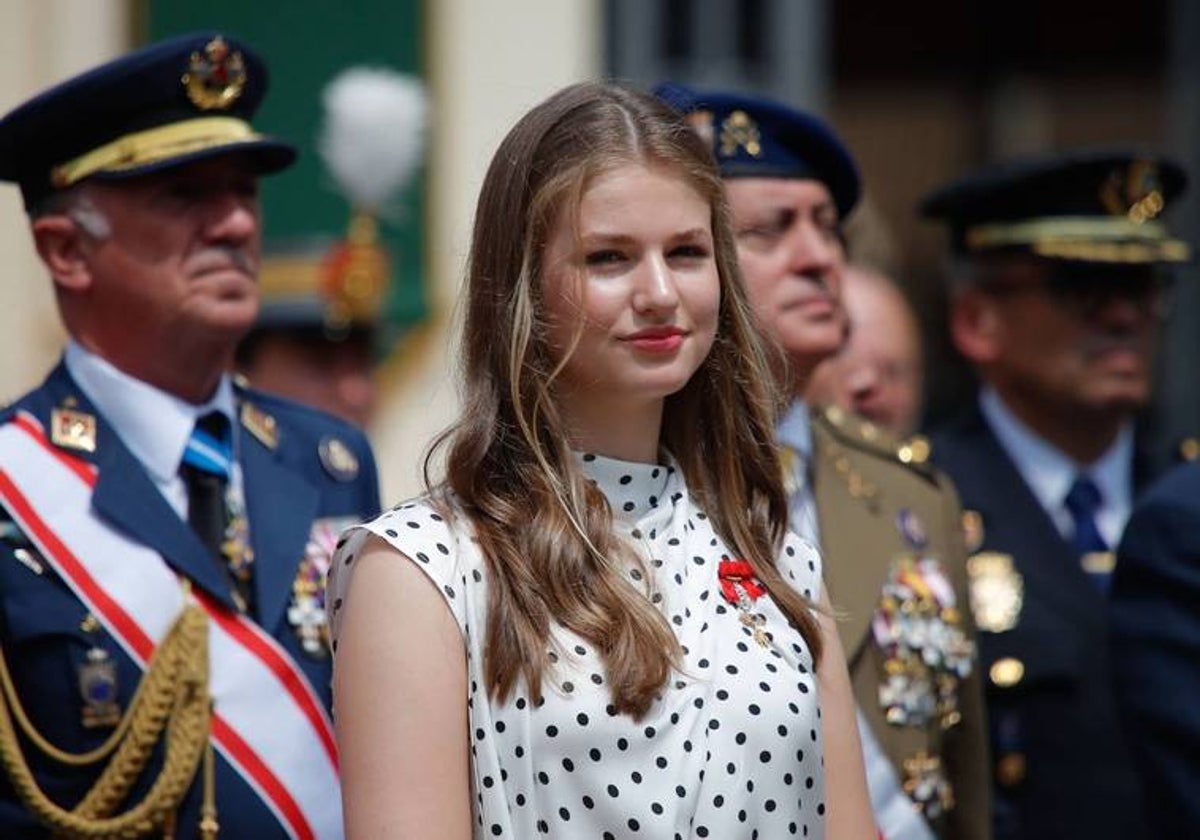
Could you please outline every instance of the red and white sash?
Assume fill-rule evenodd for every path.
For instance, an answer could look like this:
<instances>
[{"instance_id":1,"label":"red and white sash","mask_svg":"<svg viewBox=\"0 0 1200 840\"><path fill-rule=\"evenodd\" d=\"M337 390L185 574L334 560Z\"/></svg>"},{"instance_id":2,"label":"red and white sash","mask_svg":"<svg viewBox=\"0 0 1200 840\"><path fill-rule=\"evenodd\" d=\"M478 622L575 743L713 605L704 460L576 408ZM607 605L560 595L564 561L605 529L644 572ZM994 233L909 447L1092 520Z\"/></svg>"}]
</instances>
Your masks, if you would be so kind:
<instances>
[{"instance_id":1,"label":"red and white sash","mask_svg":"<svg viewBox=\"0 0 1200 840\"><path fill-rule=\"evenodd\" d=\"M177 576L157 552L135 542L97 517L90 508L97 468L50 445L38 420L23 412L0 428L0 500L44 557L143 670L183 607L185 597L196 598L210 618L210 692L215 701L211 724L213 742L296 840L324 840L343 837L337 752L330 720L303 673L281 646L253 622L213 602L197 590L186 596Z\"/></svg>"}]
</instances>

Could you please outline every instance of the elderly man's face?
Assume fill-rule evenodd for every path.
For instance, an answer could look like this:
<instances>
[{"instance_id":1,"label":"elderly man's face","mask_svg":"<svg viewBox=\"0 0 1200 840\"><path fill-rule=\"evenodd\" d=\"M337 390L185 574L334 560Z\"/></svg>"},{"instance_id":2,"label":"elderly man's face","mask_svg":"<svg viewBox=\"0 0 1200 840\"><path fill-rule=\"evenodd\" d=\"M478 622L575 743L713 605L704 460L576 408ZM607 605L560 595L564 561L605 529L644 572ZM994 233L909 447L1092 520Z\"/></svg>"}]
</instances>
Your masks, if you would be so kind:
<instances>
[{"instance_id":1,"label":"elderly man's face","mask_svg":"<svg viewBox=\"0 0 1200 840\"><path fill-rule=\"evenodd\" d=\"M796 360L812 364L838 351L846 334L846 316L840 301L841 274L846 260L840 236L838 212L828 189L819 181L775 178L732 178L725 181L738 243L739 262L759 324Z\"/></svg>"},{"instance_id":2,"label":"elderly man's face","mask_svg":"<svg viewBox=\"0 0 1200 840\"><path fill-rule=\"evenodd\" d=\"M915 432L920 420L923 383L919 329L914 315L902 292L887 278L862 267L848 266L844 274L843 301L852 325L849 339L839 355L824 362L815 371L806 393L811 402L839 405L877 423L902 439Z\"/></svg>"},{"instance_id":3,"label":"elderly man's face","mask_svg":"<svg viewBox=\"0 0 1200 840\"><path fill-rule=\"evenodd\" d=\"M131 329L181 337L205 336L234 342L252 326L259 306L256 281L260 259L260 222L257 177L248 160L238 155L228 155L122 181L91 183L87 193L108 223L109 236L87 239L83 246L94 283L89 304L95 318L117 318Z\"/></svg>"},{"instance_id":4,"label":"elderly man's face","mask_svg":"<svg viewBox=\"0 0 1200 840\"><path fill-rule=\"evenodd\" d=\"M1151 267L1056 264L1045 261L1019 260L998 268L984 277L979 287L966 293L956 304L953 319L956 342L980 367L983 376L1031 411L1078 412L1081 417L1095 413L1128 413L1142 406L1150 397L1154 351L1163 305L1164 277Z\"/></svg>"}]
</instances>

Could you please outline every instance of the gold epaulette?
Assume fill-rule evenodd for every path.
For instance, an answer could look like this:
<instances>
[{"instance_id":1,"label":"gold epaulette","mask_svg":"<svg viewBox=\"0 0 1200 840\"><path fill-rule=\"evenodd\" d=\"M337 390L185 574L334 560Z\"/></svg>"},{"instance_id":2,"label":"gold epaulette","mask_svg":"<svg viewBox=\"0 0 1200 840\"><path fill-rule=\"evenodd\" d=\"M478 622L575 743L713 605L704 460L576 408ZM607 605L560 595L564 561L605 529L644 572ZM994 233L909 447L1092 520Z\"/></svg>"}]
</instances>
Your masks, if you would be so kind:
<instances>
[{"instance_id":1,"label":"gold epaulette","mask_svg":"<svg viewBox=\"0 0 1200 840\"><path fill-rule=\"evenodd\" d=\"M841 444L854 449L867 452L881 458L907 466L927 478L933 474L933 469L929 461L931 450L930 442L924 436L916 435L902 441L895 438L891 433L874 423L835 406L828 406L812 411L813 421L821 423Z\"/></svg>"}]
</instances>

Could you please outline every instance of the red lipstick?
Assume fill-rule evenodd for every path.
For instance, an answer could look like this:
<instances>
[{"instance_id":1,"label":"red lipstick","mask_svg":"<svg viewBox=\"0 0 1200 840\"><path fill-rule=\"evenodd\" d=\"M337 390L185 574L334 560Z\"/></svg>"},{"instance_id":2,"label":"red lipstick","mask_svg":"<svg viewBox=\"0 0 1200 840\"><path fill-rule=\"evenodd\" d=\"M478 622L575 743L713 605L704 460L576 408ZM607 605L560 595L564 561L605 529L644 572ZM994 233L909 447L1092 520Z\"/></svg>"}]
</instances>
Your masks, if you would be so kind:
<instances>
[{"instance_id":1,"label":"red lipstick","mask_svg":"<svg viewBox=\"0 0 1200 840\"><path fill-rule=\"evenodd\" d=\"M648 353L663 354L675 352L681 345L687 334L685 330L675 326L665 326L663 327L649 327L626 336L623 340L633 345L637 350Z\"/></svg>"}]
</instances>

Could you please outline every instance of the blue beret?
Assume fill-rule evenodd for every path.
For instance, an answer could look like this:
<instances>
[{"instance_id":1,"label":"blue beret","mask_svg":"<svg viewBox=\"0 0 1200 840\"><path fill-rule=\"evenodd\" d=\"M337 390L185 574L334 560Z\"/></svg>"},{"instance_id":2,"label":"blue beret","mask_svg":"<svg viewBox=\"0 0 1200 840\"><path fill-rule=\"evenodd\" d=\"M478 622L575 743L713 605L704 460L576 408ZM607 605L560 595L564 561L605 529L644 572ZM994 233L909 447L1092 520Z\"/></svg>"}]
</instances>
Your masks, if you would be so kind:
<instances>
[{"instance_id":1,"label":"blue beret","mask_svg":"<svg viewBox=\"0 0 1200 840\"><path fill-rule=\"evenodd\" d=\"M949 224L953 249L960 254L1027 253L1048 259L1115 264L1147 264L1185 262L1191 258L1188 243L1172 237L1160 217L1187 186L1187 172L1177 163L1165 157L1128 150L1090 149L1017 160L972 173L928 194L919 205L923 216Z\"/></svg>"},{"instance_id":2,"label":"blue beret","mask_svg":"<svg viewBox=\"0 0 1200 840\"><path fill-rule=\"evenodd\" d=\"M736 93L694 90L674 83L664 83L655 88L654 93L684 115L710 145L723 177L756 177L809 179L821 182L828 188L840 215L845 218L857 203L861 190L860 178L854 159L832 129L816 117L767 99Z\"/></svg>"},{"instance_id":3,"label":"blue beret","mask_svg":"<svg viewBox=\"0 0 1200 840\"><path fill-rule=\"evenodd\" d=\"M135 176L230 152L246 152L262 174L289 167L297 155L292 145L255 133L249 122L266 92L268 77L264 62L244 43L208 31L157 42L60 83L15 108L0 121L0 179L19 184L27 207L54 191L90 178L113 179Z\"/></svg>"}]
</instances>

